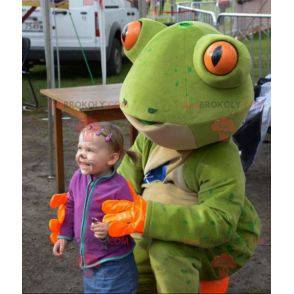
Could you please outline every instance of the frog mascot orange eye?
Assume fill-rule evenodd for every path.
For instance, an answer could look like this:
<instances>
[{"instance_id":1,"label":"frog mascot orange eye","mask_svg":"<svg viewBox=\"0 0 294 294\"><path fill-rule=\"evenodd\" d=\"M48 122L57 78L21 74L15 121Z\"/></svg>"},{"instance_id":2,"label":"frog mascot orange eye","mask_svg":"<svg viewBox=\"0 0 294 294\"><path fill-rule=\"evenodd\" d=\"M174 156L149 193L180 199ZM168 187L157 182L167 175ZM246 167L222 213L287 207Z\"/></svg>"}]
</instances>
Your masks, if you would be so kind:
<instances>
[{"instance_id":1,"label":"frog mascot orange eye","mask_svg":"<svg viewBox=\"0 0 294 294\"><path fill-rule=\"evenodd\" d=\"M139 21L134 21L129 23L128 23L123 30L121 37L121 40L123 45L126 50L129 50L134 46L138 39L141 31L141 22Z\"/></svg>"},{"instance_id":2,"label":"frog mascot orange eye","mask_svg":"<svg viewBox=\"0 0 294 294\"><path fill-rule=\"evenodd\" d=\"M228 42L224 41L219 41L211 44L206 50L204 54L204 64L207 70L213 74L218 75L225 75L229 73L236 67L238 60L238 55L237 51L233 45Z\"/></svg>"}]
</instances>

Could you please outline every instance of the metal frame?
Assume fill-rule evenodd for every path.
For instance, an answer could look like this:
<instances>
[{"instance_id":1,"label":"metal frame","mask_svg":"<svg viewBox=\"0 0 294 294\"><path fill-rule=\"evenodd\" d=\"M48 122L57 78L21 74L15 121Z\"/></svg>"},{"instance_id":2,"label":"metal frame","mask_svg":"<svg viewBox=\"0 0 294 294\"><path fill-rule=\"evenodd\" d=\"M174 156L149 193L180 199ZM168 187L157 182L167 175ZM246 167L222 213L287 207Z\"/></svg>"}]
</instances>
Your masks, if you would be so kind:
<instances>
[{"instance_id":1,"label":"metal frame","mask_svg":"<svg viewBox=\"0 0 294 294\"><path fill-rule=\"evenodd\" d=\"M201 15L201 13L204 17L211 18L212 21L207 23L216 26L217 22L217 17L215 13L210 11L196 8L184 6L182 5L177 5L177 14L176 19L178 23L179 21L179 16L181 12L179 11L182 9L185 11L190 11L196 15ZM192 7L192 2L191 5Z\"/></svg>"},{"instance_id":2,"label":"metal frame","mask_svg":"<svg viewBox=\"0 0 294 294\"><path fill-rule=\"evenodd\" d=\"M271 14L232 13L222 13L217 16L217 23L216 25L217 29L224 33L232 36L244 41L244 42L248 42L248 46L252 60L253 67L252 68L252 76L254 81L257 82L258 79L270 73L270 56L271 48L270 44L271 34ZM254 38L258 40L257 47L254 41ZM231 26L228 31L226 28L227 25ZM257 75L255 72L256 66L258 68ZM264 55L264 51L266 51Z\"/></svg>"},{"instance_id":3,"label":"metal frame","mask_svg":"<svg viewBox=\"0 0 294 294\"><path fill-rule=\"evenodd\" d=\"M249 42L248 46L252 59L252 63L257 64L258 70L258 75L253 70L252 75L255 82L261 77L264 76L263 70L265 61L266 74L270 73L270 48L271 26L271 14L236 13L220 13L218 14L212 11L196 8L195 7L196 5L209 4L213 4L214 1L208 1L206 2L199 2L183 3L177 4L177 22L187 20L196 20L204 22L214 26L224 34L228 34L239 39L245 39L245 42ZM245 29L241 30L239 26L240 21L244 23L248 22L249 18L253 20ZM235 26L235 30L231 29L227 30L226 25L232 25L233 21ZM188 17L181 19L181 14L188 12ZM257 37L258 41L257 47L254 41ZM255 27L251 25L253 23L259 23ZM266 54L263 55L263 50L266 50ZM194 17L189 17L190 12ZM264 42L264 46L263 46L262 42ZM252 68L256 70L256 67Z\"/></svg>"}]
</instances>

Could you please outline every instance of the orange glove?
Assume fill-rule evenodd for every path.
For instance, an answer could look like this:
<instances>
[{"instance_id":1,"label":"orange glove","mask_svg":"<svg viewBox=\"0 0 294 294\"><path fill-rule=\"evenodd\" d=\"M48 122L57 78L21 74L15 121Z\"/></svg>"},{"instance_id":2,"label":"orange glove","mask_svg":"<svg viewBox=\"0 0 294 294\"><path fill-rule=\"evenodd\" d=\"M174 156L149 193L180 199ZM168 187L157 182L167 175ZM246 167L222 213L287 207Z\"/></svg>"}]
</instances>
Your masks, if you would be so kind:
<instances>
[{"instance_id":1,"label":"orange glove","mask_svg":"<svg viewBox=\"0 0 294 294\"><path fill-rule=\"evenodd\" d=\"M147 203L141 196L137 195L135 191L129 181L128 184L129 188L134 200L134 202L126 200L107 200L103 202L102 206L102 210L105 214L103 222L109 222L109 235L113 237L118 237L131 234L136 232L139 233L143 233L146 215Z\"/></svg>"},{"instance_id":2,"label":"orange glove","mask_svg":"<svg viewBox=\"0 0 294 294\"><path fill-rule=\"evenodd\" d=\"M67 193L62 193L64 194L54 194L51 198L49 205L53 209L58 207L57 214L57 219L50 219L49 224L49 229L51 232L49 238L52 244L55 244L60 231L60 229L65 217L65 207L67 200Z\"/></svg>"}]
</instances>

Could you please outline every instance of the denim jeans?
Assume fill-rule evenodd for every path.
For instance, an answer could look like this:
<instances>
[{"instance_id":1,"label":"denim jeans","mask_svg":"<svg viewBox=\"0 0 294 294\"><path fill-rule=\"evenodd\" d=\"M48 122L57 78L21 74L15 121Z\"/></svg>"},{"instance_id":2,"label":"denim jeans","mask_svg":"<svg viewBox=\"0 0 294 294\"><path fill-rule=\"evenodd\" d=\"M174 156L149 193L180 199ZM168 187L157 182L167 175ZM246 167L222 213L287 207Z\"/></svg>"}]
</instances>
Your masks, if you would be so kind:
<instances>
[{"instance_id":1,"label":"denim jeans","mask_svg":"<svg viewBox=\"0 0 294 294\"><path fill-rule=\"evenodd\" d=\"M97 268L84 270L84 293L89 294L104 293L102 294L111 293L130 293L135 294L137 289L137 285L138 275L137 268L135 262L133 252L127 256L121 259L113 261L106 262L102 264Z\"/></svg>"}]
</instances>

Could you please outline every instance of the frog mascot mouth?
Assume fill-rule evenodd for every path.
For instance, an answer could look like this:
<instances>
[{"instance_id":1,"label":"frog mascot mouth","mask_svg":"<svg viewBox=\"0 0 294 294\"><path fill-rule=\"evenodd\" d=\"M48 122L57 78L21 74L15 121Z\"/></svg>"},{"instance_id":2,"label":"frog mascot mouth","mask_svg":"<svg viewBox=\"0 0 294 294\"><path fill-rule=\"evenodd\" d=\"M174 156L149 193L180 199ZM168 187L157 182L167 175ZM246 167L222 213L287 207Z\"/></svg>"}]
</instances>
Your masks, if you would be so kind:
<instances>
[{"instance_id":1,"label":"frog mascot mouth","mask_svg":"<svg viewBox=\"0 0 294 294\"><path fill-rule=\"evenodd\" d=\"M237 147L232 140L232 135L239 127L246 116L253 99L253 87L250 75L251 61L249 53L245 45L233 38L222 34L211 26L203 23L188 21L175 24L169 27L149 19L141 19L128 24L121 35L126 56L132 61L133 65L123 83L120 95L120 106L127 119L140 132L131 148L138 156L136 163L125 155L118 169L119 173L127 179L134 201L106 200L101 207L105 214L103 221L110 224L109 235L115 237L131 234L136 239L135 256L142 283L140 291L144 288L144 293L153 293L155 284L159 293L195 293L203 290L201 280L209 281L221 280L227 283L228 277L244 265L254 253L260 234L260 220L254 207L245 195L245 179ZM225 293L218 289L215 293Z\"/></svg>"},{"instance_id":2,"label":"frog mascot mouth","mask_svg":"<svg viewBox=\"0 0 294 294\"><path fill-rule=\"evenodd\" d=\"M196 145L193 134L187 126L169 123L163 123L150 121L139 119L128 114L124 113L129 122L140 132L143 133L154 142L161 146L177 150L194 149Z\"/></svg>"}]
</instances>

